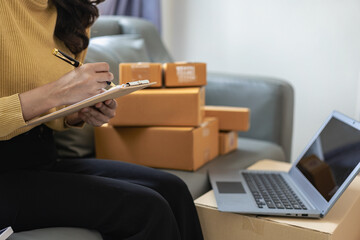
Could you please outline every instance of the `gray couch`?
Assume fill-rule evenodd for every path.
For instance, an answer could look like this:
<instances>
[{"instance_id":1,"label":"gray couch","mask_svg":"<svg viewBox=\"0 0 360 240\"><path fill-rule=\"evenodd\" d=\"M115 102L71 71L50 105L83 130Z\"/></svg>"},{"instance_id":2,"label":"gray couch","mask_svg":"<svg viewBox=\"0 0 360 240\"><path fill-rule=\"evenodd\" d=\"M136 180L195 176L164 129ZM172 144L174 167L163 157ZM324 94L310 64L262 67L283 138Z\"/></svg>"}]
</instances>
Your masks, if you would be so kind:
<instances>
[{"instance_id":1,"label":"gray couch","mask_svg":"<svg viewBox=\"0 0 360 240\"><path fill-rule=\"evenodd\" d=\"M238 169L245 168L259 160L266 158L282 161L289 161L291 152L294 92L292 86L284 80L259 76L233 75L209 72L207 77L208 83L206 87L206 105L219 105L249 107L251 111L251 124L249 131L239 133L237 150L226 155L220 156L208 163L198 170L194 172L181 171L168 169L162 169L178 176L184 180L188 186L194 199L211 189L208 179L207 172L209 168ZM118 63L123 62L169 62L173 61L163 44L157 31L151 23L135 18L119 16L101 16L96 22L92 29L90 43L86 62L107 61L110 65L110 69L118 80ZM59 152L62 157L87 157L94 156L93 130L90 126L80 131L76 129L55 135L59 145ZM91 230L74 228L49 228L17 233L13 234L10 239L17 240L25 239L30 240L34 239L60 240L67 239L82 240L101 239L99 233Z\"/></svg>"}]
</instances>

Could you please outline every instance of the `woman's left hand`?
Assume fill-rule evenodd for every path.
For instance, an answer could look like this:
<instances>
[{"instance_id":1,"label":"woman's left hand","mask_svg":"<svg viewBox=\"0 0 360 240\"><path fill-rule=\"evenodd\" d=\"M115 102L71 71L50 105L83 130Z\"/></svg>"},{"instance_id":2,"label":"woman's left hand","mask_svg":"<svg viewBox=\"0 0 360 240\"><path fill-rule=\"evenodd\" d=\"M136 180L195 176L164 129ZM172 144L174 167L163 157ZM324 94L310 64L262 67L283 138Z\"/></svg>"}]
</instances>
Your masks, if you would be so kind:
<instances>
[{"instance_id":1,"label":"woman's left hand","mask_svg":"<svg viewBox=\"0 0 360 240\"><path fill-rule=\"evenodd\" d=\"M91 107L87 107L82 109L78 112L70 115L66 117L66 121L68 125L72 125L74 126L80 124L82 121L87 123L93 126L98 127L104 124L109 122L109 120L115 116L115 110L117 106L117 104L116 100L112 99L102 102L98 103Z\"/></svg>"}]
</instances>

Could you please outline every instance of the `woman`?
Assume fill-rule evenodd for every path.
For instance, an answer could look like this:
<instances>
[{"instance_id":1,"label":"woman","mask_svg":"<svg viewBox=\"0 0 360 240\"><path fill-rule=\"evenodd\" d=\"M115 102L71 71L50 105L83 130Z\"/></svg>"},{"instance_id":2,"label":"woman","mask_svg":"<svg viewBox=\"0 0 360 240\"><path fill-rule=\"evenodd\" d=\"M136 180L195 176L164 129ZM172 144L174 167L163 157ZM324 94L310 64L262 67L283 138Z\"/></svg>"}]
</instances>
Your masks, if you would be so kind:
<instances>
[{"instance_id":1,"label":"woman","mask_svg":"<svg viewBox=\"0 0 360 240\"><path fill-rule=\"evenodd\" d=\"M86 64L75 69L70 65L52 56L52 48L58 48L79 60L83 61L88 43L88 29L99 14L95 5L101 0L18 0L14 1L0 0L0 67L0 149L1 155L0 186L2 190L0 201L0 227L13 226L14 232L47 227L80 227L98 230L105 239L202 239L201 229L191 196L185 184L178 178L164 172L145 167L119 162L93 159L57 160L56 149L53 138L53 131L59 131L67 128L80 126L84 123L99 126L107 122L114 116L116 101L110 100L97 104L93 107L85 108L76 113L34 128L26 126L26 121L38 116L99 93L113 77L106 63Z\"/></svg>"}]
</instances>

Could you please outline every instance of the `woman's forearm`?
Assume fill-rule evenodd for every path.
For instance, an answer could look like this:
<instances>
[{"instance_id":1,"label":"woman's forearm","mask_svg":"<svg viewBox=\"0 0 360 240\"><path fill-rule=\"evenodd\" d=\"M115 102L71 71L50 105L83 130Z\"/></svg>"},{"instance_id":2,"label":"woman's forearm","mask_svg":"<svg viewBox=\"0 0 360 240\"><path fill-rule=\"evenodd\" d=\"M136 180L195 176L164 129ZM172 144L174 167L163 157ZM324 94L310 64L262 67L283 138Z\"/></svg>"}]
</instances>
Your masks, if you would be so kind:
<instances>
[{"instance_id":1,"label":"woman's forearm","mask_svg":"<svg viewBox=\"0 0 360 240\"><path fill-rule=\"evenodd\" d=\"M46 112L47 111L52 108L60 105L59 98L57 98L53 91L52 84L47 84L42 86L20 94L19 95L24 120L27 121Z\"/></svg>"}]
</instances>

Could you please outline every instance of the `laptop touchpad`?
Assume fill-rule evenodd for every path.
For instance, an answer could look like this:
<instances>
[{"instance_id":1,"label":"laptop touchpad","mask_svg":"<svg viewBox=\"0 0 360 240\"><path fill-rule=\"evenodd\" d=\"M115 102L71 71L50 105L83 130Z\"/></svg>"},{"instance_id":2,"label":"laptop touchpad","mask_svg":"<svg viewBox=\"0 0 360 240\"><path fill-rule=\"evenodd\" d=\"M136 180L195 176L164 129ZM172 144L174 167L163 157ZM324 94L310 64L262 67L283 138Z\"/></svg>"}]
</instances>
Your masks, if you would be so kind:
<instances>
[{"instance_id":1,"label":"laptop touchpad","mask_svg":"<svg viewBox=\"0 0 360 240\"><path fill-rule=\"evenodd\" d=\"M228 194L235 193L246 193L244 188L241 182L237 181L237 182L234 181L228 182L221 181L217 182L216 183L219 193L230 193Z\"/></svg>"}]
</instances>

